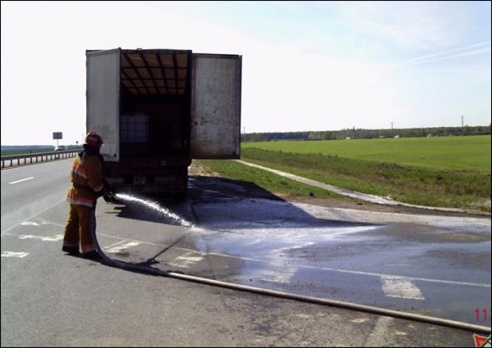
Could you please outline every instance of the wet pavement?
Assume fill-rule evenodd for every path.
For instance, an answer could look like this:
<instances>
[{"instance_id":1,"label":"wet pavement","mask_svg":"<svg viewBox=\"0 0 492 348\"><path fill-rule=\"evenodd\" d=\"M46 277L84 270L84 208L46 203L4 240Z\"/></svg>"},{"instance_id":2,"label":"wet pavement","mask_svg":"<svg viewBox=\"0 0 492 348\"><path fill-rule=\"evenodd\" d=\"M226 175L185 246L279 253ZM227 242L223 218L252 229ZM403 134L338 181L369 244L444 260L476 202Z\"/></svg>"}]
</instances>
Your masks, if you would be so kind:
<instances>
[{"instance_id":1,"label":"wet pavement","mask_svg":"<svg viewBox=\"0 0 492 348\"><path fill-rule=\"evenodd\" d=\"M194 210L198 225L193 232L202 234L197 238L198 252L226 255L241 261L232 275L230 269L225 280L306 295L412 312L416 312L476 324L475 309L490 308L490 220L479 220L465 226L438 226L432 224L433 217L426 222L382 223L354 221L346 219L320 219L306 213L302 205L264 200L245 201L195 205ZM346 214L357 214L345 210Z\"/></svg>"},{"instance_id":2,"label":"wet pavement","mask_svg":"<svg viewBox=\"0 0 492 348\"><path fill-rule=\"evenodd\" d=\"M349 302L443 318L481 326L490 326L490 316L483 318L480 313L491 307L491 246L490 219L383 213L324 207L264 198L247 198L231 195L231 189L222 190L232 182L225 182L225 187L213 179L194 180L194 198L182 204L166 204L132 196L120 196L122 205L105 205L103 215L116 214L125 225L119 228L118 238L124 240L116 243L107 240L105 249L111 257L195 276L296 294ZM139 220L138 235L128 229L133 220ZM125 243L124 234L134 243Z\"/></svg>"}]
</instances>

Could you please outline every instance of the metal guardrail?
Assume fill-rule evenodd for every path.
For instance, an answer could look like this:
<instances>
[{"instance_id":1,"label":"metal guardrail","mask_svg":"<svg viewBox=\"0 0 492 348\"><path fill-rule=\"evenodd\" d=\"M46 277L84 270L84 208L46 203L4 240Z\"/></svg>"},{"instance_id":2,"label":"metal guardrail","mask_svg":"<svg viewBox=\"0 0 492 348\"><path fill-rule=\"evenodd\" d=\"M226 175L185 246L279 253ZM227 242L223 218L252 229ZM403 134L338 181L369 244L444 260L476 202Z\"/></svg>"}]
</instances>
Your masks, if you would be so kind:
<instances>
[{"instance_id":1,"label":"metal guardrail","mask_svg":"<svg viewBox=\"0 0 492 348\"><path fill-rule=\"evenodd\" d=\"M66 158L75 157L77 153L81 151L81 149L74 149L76 150L55 151L51 152L35 153L24 154L5 156L1 156L1 167L2 169L11 167L31 164L33 163L44 162Z\"/></svg>"}]
</instances>

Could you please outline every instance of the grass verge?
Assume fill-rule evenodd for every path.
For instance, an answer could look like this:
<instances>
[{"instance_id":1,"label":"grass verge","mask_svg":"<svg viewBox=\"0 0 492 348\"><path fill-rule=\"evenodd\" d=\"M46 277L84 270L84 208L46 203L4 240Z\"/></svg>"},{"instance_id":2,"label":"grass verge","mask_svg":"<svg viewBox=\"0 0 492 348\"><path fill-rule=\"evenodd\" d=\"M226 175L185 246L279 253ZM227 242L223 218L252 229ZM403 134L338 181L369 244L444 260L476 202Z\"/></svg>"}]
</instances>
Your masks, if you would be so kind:
<instances>
[{"instance_id":1,"label":"grass verge","mask_svg":"<svg viewBox=\"0 0 492 348\"><path fill-rule=\"evenodd\" d=\"M491 182L490 174L469 170L440 170L429 168L408 166L392 163L367 160L351 159L319 154L304 154L265 150L254 148L243 148L242 153L242 159L254 163L308 178L338 187L360 192L389 198L406 203L426 206L456 208L486 212L490 212ZM253 182L271 192L276 193L308 196L314 194L318 197L333 197L338 195L257 169L248 167L233 161L207 160L200 163L229 178Z\"/></svg>"}]
</instances>

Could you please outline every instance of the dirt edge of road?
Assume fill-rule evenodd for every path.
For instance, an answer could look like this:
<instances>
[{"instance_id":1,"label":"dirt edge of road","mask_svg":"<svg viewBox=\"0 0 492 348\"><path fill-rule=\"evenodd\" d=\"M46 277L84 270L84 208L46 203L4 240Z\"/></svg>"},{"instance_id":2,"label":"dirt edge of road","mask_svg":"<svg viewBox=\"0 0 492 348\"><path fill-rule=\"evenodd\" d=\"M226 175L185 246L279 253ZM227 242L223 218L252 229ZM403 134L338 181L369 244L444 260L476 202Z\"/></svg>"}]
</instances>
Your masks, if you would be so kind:
<instances>
[{"instance_id":1,"label":"dirt edge of road","mask_svg":"<svg viewBox=\"0 0 492 348\"><path fill-rule=\"evenodd\" d=\"M404 206L379 204L363 201L353 199L349 197L325 198L311 197L304 197L289 195L284 195L273 192L271 194L281 199L290 202L303 203L333 208L340 208L379 212L397 213L406 214L432 215L466 217L479 217L484 218L491 217L491 214L487 212L472 211L468 212L458 212L441 210L410 207ZM215 172L192 161L189 171L189 175L198 177L202 176L207 177L224 177L219 173ZM263 198L264 194L255 191L249 187L245 189L243 194L245 198ZM240 195L236 190L233 194Z\"/></svg>"}]
</instances>

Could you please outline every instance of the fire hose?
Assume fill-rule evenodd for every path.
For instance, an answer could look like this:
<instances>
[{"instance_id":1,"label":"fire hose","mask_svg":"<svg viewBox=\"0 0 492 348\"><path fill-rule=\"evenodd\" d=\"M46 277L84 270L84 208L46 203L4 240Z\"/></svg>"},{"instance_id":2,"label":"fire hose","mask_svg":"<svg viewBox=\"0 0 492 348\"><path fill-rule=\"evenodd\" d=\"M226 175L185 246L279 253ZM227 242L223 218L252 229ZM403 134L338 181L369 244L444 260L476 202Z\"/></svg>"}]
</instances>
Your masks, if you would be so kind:
<instances>
[{"instance_id":1,"label":"fire hose","mask_svg":"<svg viewBox=\"0 0 492 348\"><path fill-rule=\"evenodd\" d=\"M103 251L99 244L97 239L95 219L95 207L94 205L91 227L91 231L96 250L100 254L102 263L109 266L127 270L136 271L142 273L167 277L213 286L265 295L274 297L287 299L321 305L341 308L397 318L409 320L470 331L476 333L480 333L491 334L491 328L457 321L400 311L342 301L294 294L273 290L231 283L205 278L188 275L179 272L162 270L142 265L109 258ZM117 194L114 188L109 185L107 191L103 197L106 202L115 202Z\"/></svg>"}]
</instances>

